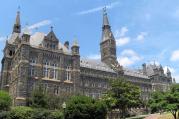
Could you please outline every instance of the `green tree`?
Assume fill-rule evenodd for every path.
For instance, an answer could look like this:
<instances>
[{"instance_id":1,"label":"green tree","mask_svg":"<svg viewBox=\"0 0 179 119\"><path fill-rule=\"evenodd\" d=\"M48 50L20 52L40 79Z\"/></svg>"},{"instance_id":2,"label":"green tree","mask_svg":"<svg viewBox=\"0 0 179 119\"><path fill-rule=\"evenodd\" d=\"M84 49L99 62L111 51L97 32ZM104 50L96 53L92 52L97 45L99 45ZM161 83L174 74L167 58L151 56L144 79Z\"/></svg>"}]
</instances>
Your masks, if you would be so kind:
<instances>
[{"instance_id":1,"label":"green tree","mask_svg":"<svg viewBox=\"0 0 179 119\"><path fill-rule=\"evenodd\" d=\"M4 111L2 110L6 111L10 109L11 104L12 100L9 94L7 93L9 92L1 91L0 92L0 111Z\"/></svg>"},{"instance_id":2,"label":"green tree","mask_svg":"<svg viewBox=\"0 0 179 119\"><path fill-rule=\"evenodd\" d=\"M172 85L170 90L167 92L155 92L153 93L150 101L149 100L149 104L151 108L154 111L152 112L156 112L160 110L163 110L171 112L174 118L176 119L177 117L177 111L179 111L179 84L174 84L176 85ZM178 117L179 119L179 116Z\"/></svg>"},{"instance_id":3,"label":"green tree","mask_svg":"<svg viewBox=\"0 0 179 119\"><path fill-rule=\"evenodd\" d=\"M127 110L128 109L133 107L137 107L140 103L140 91L139 87L138 87L134 85L129 82L127 82L125 78L117 78L119 79L115 79L111 80L111 89L107 92L107 96L110 102L115 103L110 106L114 109L118 109L121 110L121 114L123 118L125 118Z\"/></svg>"},{"instance_id":4,"label":"green tree","mask_svg":"<svg viewBox=\"0 0 179 119\"><path fill-rule=\"evenodd\" d=\"M166 111L170 111L175 119L177 118L177 111L179 111L179 84L176 84L172 86L170 91L167 93L166 94L164 100L166 103L164 107L164 108ZM179 113L178 115L178 119L179 119Z\"/></svg>"},{"instance_id":5,"label":"green tree","mask_svg":"<svg viewBox=\"0 0 179 119\"><path fill-rule=\"evenodd\" d=\"M105 119L107 111L106 109L107 109L105 104L101 101L98 101L93 99L89 97L83 96L73 96L68 100L67 105L66 114L65 112L66 119Z\"/></svg>"},{"instance_id":6,"label":"green tree","mask_svg":"<svg viewBox=\"0 0 179 119\"><path fill-rule=\"evenodd\" d=\"M165 103L164 96L165 94L163 92L155 91L157 92L153 92L151 96L151 98L148 103L149 103L149 107L150 107L152 113L157 112L161 112L162 111L164 106L165 106L166 102Z\"/></svg>"}]
</instances>

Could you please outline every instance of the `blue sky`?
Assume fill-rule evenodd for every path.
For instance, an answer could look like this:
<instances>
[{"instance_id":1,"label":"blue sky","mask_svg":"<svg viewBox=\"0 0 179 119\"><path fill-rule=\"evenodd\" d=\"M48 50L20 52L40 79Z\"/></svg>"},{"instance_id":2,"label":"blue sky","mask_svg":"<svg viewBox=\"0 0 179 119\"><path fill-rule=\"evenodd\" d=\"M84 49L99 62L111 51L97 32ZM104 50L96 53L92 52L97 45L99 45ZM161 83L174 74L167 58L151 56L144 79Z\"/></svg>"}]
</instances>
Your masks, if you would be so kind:
<instances>
[{"instance_id":1,"label":"blue sky","mask_svg":"<svg viewBox=\"0 0 179 119\"><path fill-rule=\"evenodd\" d=\"M141 64L145 62L148 63L154 62L162 64L164 68L168 67L172 70L172 74L176 79L179 83L179 1L177 0L154 0L2 0L0 10L0 49L3 50L6 37L12 32L13 22L14 24L17 9L20 5L22 27L28 26L31 30L33 34L35 31L48 33L50 30L50 26L54 26L54 30L60 41L60 42L64 43L67 39L71 44L74 38L77 38L80 45L81 56L95 59L99 59L99 45L101 38L102 16L102 8L106 5L111 27L116 39L117 45L117 53L119 62L123 65L129 67L133 68L137 68L141 67ZM0 56L1 60L3 56L1 51Z\"/></svg>"}]
</instances>

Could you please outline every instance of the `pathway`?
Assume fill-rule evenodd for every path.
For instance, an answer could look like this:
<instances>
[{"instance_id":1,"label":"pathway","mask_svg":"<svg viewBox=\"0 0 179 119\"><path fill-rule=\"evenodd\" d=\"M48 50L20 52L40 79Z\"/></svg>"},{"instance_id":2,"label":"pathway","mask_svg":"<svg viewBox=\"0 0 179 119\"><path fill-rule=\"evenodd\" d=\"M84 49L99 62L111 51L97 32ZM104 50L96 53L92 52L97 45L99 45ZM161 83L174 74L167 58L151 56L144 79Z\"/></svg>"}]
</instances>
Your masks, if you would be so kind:
<instances>
[{"instance_id":1,"label":"pathway","mask_svg":"<svg viewBox=\"0 0 179 119\"><path fill-rule=\"evenodd\" d=\"M161 116L158 114L152 114L150 115L143 119L157 119Z\"/></svg>"}]
</instances>

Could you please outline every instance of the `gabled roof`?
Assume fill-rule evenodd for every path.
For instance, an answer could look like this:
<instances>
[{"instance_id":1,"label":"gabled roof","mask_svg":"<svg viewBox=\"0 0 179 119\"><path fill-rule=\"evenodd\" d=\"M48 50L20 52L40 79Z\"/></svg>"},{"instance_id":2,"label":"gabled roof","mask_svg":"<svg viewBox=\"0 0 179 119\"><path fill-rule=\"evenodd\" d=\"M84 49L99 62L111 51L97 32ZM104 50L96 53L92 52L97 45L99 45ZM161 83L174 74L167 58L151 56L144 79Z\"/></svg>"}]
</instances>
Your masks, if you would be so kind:
<instances>
[{"instance_id":1,"label":"gabled roof","mask_svg":"<svg viewBox=\"0 0 179 119\"><path fill-rule=\"evenodd\" d=\"M49 35L46 36L46 34L41 32L37 32L31 36L30 41L30 45L32 46L36 46L37 47L41 44L42 44L45 37L49 36L48 37L51 35L47 36ZM62 49L65 53L70 53L70 50L65 47L61 42L58 42L58 49Z\"/></svg>"},{"instance_id":2,"label":"gabled roof","mask_svg":"<svg viewBox=\"0 0 179 119\"><path fill-rule=\"evenodd\" d=\"M52 29L47 35L45 38L49 40L56 41L58 42L58 40L54 32L53 31Z\"/></svg>"}]
</instances>

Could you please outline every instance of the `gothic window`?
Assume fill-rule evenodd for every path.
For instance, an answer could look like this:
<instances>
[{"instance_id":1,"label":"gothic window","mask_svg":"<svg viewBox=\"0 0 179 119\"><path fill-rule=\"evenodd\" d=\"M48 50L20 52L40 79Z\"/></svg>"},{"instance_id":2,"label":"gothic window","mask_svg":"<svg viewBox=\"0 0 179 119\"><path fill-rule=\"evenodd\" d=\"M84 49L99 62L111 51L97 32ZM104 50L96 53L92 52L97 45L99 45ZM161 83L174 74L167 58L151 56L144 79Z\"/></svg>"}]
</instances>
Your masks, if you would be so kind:
<instances>
[{"instance_id":1,"label":"gothic window","mask_svg":"<svg viewBox=\"0 0 179 119\"><path fill-rule=\"evenodd\" d=\"M30 67L30 76L35 76L35 71L34 67Z\"/></svg>"},{"instance_id":2,"label":"gothic window","mask_svg":"<svg viewBox=\"0 0 179 119\"><path fill-rule=\"evenodd\" d=\"M88 87L89 85L89 81L86 81L85 83L85 87Z\"/></svg>"},{"instance_id":3,"label":"gothic window","mask_svg":"<svg viewBox=\"0 0 179 119\"><path fill-rule=\"evenodd\" d=\"M91 87L95 87L95 84L94 83L90 84L93 86Z\"/></svg>"},{"instance_id":4,"label":"gothic window","mask_svg":"<svg viewBox=\"0 0 179 119\"><path fill-rule=\"evenodd\" d=\"M57 85L54 85L54 94L58 95L59 91L58 89L59 89Z\"/></svg>"},{"instance_id":5,"label":"gothic window","mask_svg":"<svg viewBox=\"0 0 179 119\"><path fill-rule=\"evenodd\" d=\"M101 88L101 83L100 84L99 82L98 87Z\"/></svg>"},{"instance_id":6,"label":"gothic window","mask_svg":"<svg viewBox=\"0 0 179 119\"><path fill-rule=\"evenodd\" d=\"M71 68L69 67L68 66L66 71L67 73L67 80L71 80Z\"/></svg>"},{"instance_id":7,"label":"gothic window","mask_svg":"<svg viewBox=\"0 0 179 119\"><path fill-rule=\"evenodd\" d=\"M36 58L31 58L30 61L30 63L36 64Z\"/></svg>"},{"instance_id":8,"label":"gothic window","mask_svg":"<svg viewBox=\"0 0 179 119\"><path fill-rule=\"evenodd\" d=\"M43 67L43 76L47 78L49 77L49 73L48 75L49 70L46 66L44 69Z\"/></svg>"}]
</instances>

